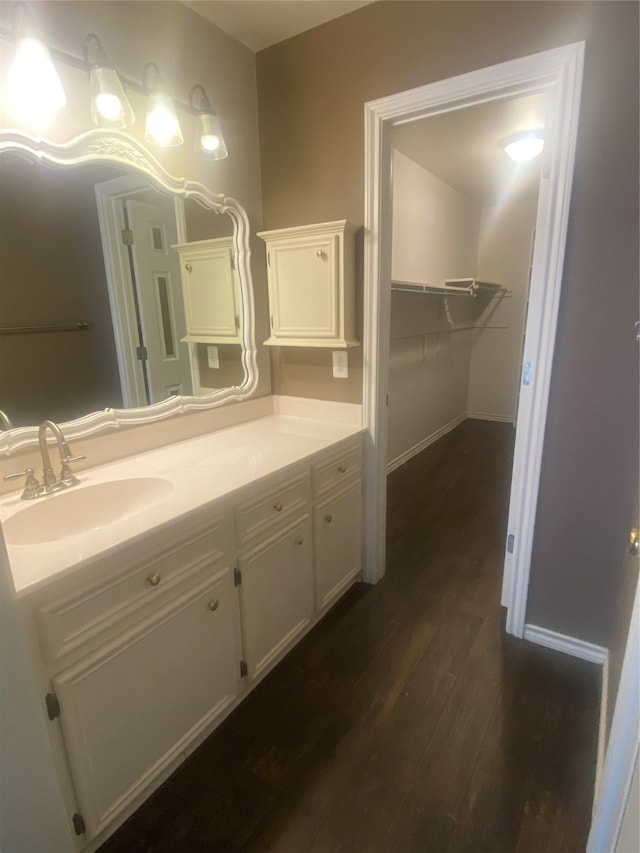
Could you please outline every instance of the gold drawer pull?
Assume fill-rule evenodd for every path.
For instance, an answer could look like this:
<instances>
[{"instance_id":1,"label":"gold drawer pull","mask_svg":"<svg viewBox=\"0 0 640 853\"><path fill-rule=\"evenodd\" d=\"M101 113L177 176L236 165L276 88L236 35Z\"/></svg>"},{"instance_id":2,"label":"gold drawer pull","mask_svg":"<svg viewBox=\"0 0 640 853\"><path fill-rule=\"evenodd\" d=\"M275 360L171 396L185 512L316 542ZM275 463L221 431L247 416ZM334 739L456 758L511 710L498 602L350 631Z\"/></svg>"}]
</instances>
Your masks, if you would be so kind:
<instances>
[{"instance_id":1,"label":"gold drawer pull","mask_svg":"<svg viewBox=\"0 0 640 853\"><path fill-rule=\"evenodd\" d=\"M321 259L325 258L326 256L324 251L320 249L318 249L316 253L317 257Z\"/></svg>"},{"instance_id":2,"label":"gold drawer pull","mask_svg":"<svg viewBox=\"0 0 640 853\"><path fill-rule=\"evenodd\" d=\"M344 465L339 465L337 471L342 474L346 473L347 469L348 468Z\"/></svg>"},{"instance_id":3,"label":"gold drawer pull","mask_svg":"<svg viewBox=\"0 0 640 853\"><path fill-rule=\"evenodd\" d=\"M331 523L332 521L332 516L331 514L327 514L325 517L325 521L328 523Z\"/></svg>"},{"instance_id":4,"label":"gold drawer pull","mask_svg":"<svg viewBox=\"0 0 640 853\"><path fill-rule=\"evenodd\" d=\"M273 505L273 509L278 512L281 512L283 509L284 508L282 503L280 502L278 502Z\"/></svg>"},{"instance_id":5,"label":"gold drawer pull","mask_svg":"<svg viewBox=\"0 0 640 853\"><path fill-rule=\"evenodd\" d=\"M185 268L190 274L192 271L192 265L191 263L187 263L186 265L185 263Z\"/></svg>"},{"instance_id":6,"label":"gold drawer pull","mask_svg":"<svg viewBox=\"0 0 640 853\"><path fill-rule=\"evenodd\" d=\"M208 606L210 611L214 612L218 609L219 605L219 601L217 600L213 600L211 601L210 601Z\"/></svg>"},{"instance_id":7,"label":"gold drawer pull","mask_svg":"<svg viewBox=\"0 0 640 853\"><path fill-rule=\"evenodd\" d=\"M302 545L304 541L303 537L302 536L298 536L295 540L295 544L300 545Z\"/></svg>"},{"instance_id":8,"label":"gold drawer pull","mask_svg":"<svg viewBox=\"0 0 640 853\"><path fill-rule=\"evenodd\" d=\"M146 579L149 584L153 587L159 586L161 579L161 575L157 573L153 573L148 575Z\"/></svg>"}]
</instances>

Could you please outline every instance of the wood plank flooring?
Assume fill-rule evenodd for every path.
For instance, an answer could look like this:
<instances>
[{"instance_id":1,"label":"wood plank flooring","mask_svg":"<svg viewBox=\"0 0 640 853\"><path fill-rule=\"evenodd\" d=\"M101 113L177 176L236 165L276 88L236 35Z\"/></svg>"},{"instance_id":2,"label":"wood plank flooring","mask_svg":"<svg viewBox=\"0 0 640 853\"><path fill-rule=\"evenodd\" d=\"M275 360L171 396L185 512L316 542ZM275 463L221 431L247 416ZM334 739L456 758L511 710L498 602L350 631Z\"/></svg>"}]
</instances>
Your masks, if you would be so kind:
<instances>
[{"instance_id":1,"label":"wood plank flooring","mask_svg":"<svg viewBox=\"0 0 640 853\"><path fill-rule=\"evenodd\" d=\"M283 853L409 853L413 851L441 853L568 853L585 849L594 782L599 703L599 667L504 636L499 602L513 438L511 425L468 421L389 476L388 573L376 587L358 584L185 763L100 849L101 853L202 853L206 851L279 851Z\"/></svg>"}]
</instances>

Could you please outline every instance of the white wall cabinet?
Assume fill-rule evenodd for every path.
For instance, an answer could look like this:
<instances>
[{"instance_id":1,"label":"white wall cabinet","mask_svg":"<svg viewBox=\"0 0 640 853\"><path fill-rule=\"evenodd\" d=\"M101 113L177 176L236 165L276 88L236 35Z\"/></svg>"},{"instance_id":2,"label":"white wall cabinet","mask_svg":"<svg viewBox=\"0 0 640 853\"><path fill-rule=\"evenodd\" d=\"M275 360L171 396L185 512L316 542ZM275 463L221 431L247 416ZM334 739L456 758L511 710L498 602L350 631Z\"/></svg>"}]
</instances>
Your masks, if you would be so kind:
<instances>
[{"instance_id":1,"label":"white wall cabinet","mask_svg":"<svg viewBox=\"0 0 640 853\"><path fill-rule=\"evenodd\" d=\"M182 341L197 343L241 343L240 321L241 305L240 289L235 260L232 236L171 246L179 253L187 332Z\"/></svg>"},{"instance_id":2,"label":"white wall cabinet","mask_svg":"<svg viewBox=\"0 0 640 853\"><path fill-rule=\"evenodd\" d=\"M355 304L355 229L345 220L257 233L267 243L267 261L271 334L264 344L274 346L323 347L341 348L359 345L354 332Z\"/></svg>"},{"instance_id":3,"label":"white wall cabinet","mask_svg":"<svg viewBox=\"0 0 640 853\"><path fill-rule=\"evenodd\" d=\"M361 449L359 437L344 442L237 492L232 502L224 498L168 526L105 554L91 563L24 596L20 601L51 720L49 731L64 794L78 837L78 849L96 848L215 727L356 579L360 570L361 536Z\"/></svg>"}]
</instances>

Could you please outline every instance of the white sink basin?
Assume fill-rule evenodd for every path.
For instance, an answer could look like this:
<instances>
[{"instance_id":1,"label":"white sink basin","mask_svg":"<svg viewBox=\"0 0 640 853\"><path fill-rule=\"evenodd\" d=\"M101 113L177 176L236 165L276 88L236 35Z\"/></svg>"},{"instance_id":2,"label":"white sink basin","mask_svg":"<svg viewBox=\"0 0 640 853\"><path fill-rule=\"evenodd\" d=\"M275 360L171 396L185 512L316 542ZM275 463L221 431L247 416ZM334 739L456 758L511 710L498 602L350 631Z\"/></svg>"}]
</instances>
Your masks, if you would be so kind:
<instances>
[{"instance_id":1,"label":"white sink basin","mask_svg":"<svg viewBox=\"0 0 640 853\"><path fill-rule=\"evenodd\" d=\"M174 488L170 481L159 478L133 478L71 487L68 491L57 492L49 496L36 499L3 523L6 542L13 545L33 545L56 541L104 527L147 508L166 497Z\"/></svg>"}]
</instances>

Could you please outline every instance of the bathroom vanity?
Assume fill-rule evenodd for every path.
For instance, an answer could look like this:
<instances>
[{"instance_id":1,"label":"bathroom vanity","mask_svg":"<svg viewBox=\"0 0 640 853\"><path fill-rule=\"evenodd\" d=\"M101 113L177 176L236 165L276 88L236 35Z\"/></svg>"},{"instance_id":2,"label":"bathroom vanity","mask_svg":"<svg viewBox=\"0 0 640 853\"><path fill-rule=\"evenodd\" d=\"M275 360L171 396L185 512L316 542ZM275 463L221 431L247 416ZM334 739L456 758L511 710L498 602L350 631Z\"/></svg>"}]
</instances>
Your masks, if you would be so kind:
<instances>
[{"instance_id":1,"label":"bathroom vanity","mask_svg":"<svg viewBox=\"0 0 640 853\"><path fill-rule=\"evenodd\" d=\"M167 777L322 616L359 576L361 553L361 427L275 414L82 472L78 486L34 501L21 501L18 492L4 498L0 509L17 592L50 722L49 731L68 811L81 848L94 849Z\"/></svg>"}]
</instances>

